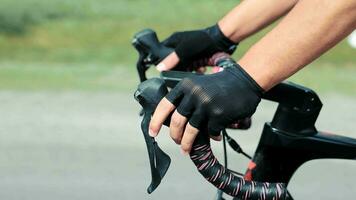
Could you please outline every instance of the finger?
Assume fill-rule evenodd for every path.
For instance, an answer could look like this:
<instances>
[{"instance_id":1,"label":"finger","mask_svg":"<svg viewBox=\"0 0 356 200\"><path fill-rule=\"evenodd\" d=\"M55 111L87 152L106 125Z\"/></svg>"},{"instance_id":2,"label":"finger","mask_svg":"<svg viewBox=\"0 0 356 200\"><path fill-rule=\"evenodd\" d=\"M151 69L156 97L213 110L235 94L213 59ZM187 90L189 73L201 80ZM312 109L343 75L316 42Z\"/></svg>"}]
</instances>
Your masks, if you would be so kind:
<instances>
[{"instance_id":1,"label":"finger","mask_svg":"<svg viewBox=\"0 0 356 200\"><path fill-rule=\"evenodd\" d=\"M204 112L201 109L197 108L196 108L193 113L189 120L189 124L197 129L203 129L204 127L202 126L206 121L203 116L205 116Z\"/></svg>"},{"instance_id":2,"label":"finger","mask_svg":"<svg viewBox=\"0 0 356 200\"><path fill-rule=\"evenodd\" d=\"M162 125L171 112L175 109L175 106L169 101L165 98L163 98L158 105L151 119L149 127L149 133L151 137L153 137L157 136L160 130Z\"/></svg>"},{"instance_id":3,"label":"finger","mask_svg":"<svg viewBox=\"0 0 356 200\"><path fill-rule=\"evenodd\" d=\"M177 107L180 103L183 97L184 97L183 94L184 96L183 89L184 89L182 85L183 85L184 78L183 81L181 81L172 89L170 91L166 96L165 98L170 102L176 106Z\"/></svg>"},{"instance_id":4,"label":"finger","mask_svg":"<svg viewBox=\"0 0 356 200\"><path fill-rule=\"evenodd\" d=\"M175 53L177 52L173 52L170 54L159 63L156 67L157 70L160 71L167 71L173 68L178 64L180 60L177 54Z\"/></svg>"},{"instance_id":5,"label":"finger","mask_svg":"<svg viewBox=\"0 0 356 200\"><path fill-rule=\"evenodd\" d=\"M193 112L194 108L194 105L196 105L192 103L192 99L188 97L191 97L189 96L184 96L183 99L182 99L177 107L176 111L181 115L187 118L189 118Z\"/></svg>"},{"instance_id":6,"label":"finger","mask_svg":"<svg viewBox=\"0 0 356 200\"><path fill-rule=\"evenodd\" d=\"M190 123L188 122L185 129L182 139L181 144L181 149L183 154L186 155L190 153L191 149L196 137L197 137L199 130L196 128L190 125Z\"/></svg>"},{"instance_id":7,"label":"finger","mask_svg":"<svg viewBox=\"0 0 356 200\"><path fill-rule=\"evenodd\" d=\"M191 102L191 100L188 96L184 97L183 98L179 104L175 112L173 113L170 125L170 133L173 140L178 144L182 143L181 142L181 139L186 125L187 119L191 114L193 110L194 106Z\"/></svg>"},{"instance_id":8,"label":"finger","mask_svg":"<svg viewBox=\"0 0 356 200\"><path fill-rule=\"evenodd\" d=\"M216 141L221 141L222 140L222 136L223 135L215 136L210 135L210 138Z\"/></svg>"},{"instance_id":9,"label":"finger","mask_svg":"<svg viewBox=\"0 0 356 200\"><path fill-rule=\"evenodd\" d=\"M166 119L172 112L180 102L183 96L182 88L181 86L181 82L179 82L160 102L157 106L150 123L149 132L152 137L155 137L159 132L162 125Z\"/></svg>"},{"instance_id":10,"label":"finger","mask_svg":"<svg viewBox=\"0 0 356 200\"><path fill-rule=\"evenodd\" d=\"M170 124L170 135L173 140L178 144L182 143L181 142L182 136L186 125L187 119L187 118L182 115L176 110L175 110L172 116Z\"/></svg>"}]
</instances>

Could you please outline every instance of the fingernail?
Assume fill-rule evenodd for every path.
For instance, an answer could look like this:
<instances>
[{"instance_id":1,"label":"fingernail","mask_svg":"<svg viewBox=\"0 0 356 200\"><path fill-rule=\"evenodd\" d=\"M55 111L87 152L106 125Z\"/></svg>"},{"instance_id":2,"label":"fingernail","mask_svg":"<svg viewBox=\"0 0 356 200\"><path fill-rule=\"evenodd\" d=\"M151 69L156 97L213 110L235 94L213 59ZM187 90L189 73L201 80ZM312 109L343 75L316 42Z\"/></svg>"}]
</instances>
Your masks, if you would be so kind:
<instances>
[{"instance_id":1,"label":"fingernail","mask_svg":"<svg viewBox=\"0 0 356 200\"><path fill-rule=\"evenodd\" d=\"M159 63L156 67L156 68L158 71L162 71L166 70L166 65L163 63Z\"/></svg>"},{"instance_id":2,"label":"fingernail","mask_svg":"<svg viewBox=\"0 0 356 200\"><path fill-rule=\"evenodd\" d=\"M181 148L181 153L184 155L188 155L188 152L182 149Z\"/></svg>"},{"instance_id":3,"label":"fingernail","mask_svg":"<svg viewBox=\"0 0 356 200\"><path fill-rule=\"evenodd\" d=\"M150 129L149 130L149 135L152 137L154 137L158 134L155 133Z\"/></svg>"}]
</instances>

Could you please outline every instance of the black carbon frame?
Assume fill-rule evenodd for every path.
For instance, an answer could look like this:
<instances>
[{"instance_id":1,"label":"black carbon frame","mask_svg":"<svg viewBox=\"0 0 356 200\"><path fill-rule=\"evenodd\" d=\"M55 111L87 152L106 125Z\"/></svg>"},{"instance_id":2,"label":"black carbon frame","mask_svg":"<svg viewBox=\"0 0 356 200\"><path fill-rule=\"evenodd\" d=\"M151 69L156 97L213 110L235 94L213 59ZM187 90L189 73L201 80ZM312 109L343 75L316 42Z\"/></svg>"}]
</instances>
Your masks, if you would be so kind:
<instances>
[{"instance_id":1,"label":"black carbon frame","mask_svg":"<svg viewBox=\"0 0 356 200\"><path fill-rule=\"evenodd\" d=\"M288 184L293 174L301 165L310 160L326 158L345 159L356 159L356 139L338 135L322 132L317 130L314 125L320 111L322 104L316 93L309 89L292 83L283 83L278 85L266 94L263 98L280 103L274 115L272 122L265 124L258 146L252 160L252 163L246 173L246 177L256 181L260 181L283 182Z\"/></svg>"}]
</instances>

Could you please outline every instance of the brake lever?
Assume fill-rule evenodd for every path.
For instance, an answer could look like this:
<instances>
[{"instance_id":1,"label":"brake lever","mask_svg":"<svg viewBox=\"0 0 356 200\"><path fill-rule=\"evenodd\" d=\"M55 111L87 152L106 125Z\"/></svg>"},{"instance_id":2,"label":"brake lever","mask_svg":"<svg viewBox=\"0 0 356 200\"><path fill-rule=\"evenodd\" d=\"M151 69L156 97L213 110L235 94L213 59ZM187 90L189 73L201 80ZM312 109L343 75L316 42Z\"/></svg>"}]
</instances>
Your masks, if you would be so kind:
<instances>
[{"instance_id":1,"label":"brake lever","mask_svg":"<svg viewBox=\"0 0 356 200\"><path fill-rule=\"evenodd\" d=\"M149 158L151 173L151 177L152 179L150 184L148 188L147 187L147 192L150 194L156 189L165 175L170 165L171 161L170 157L160 148L154 138L149 136L148 131L149 124L151 119L151 113L144 113L143 118L141 125L141 129L145 139Z\"/></svg>"},{"instance_id":2,"label":"brake lever","mask_svg":"<svg viewBox=\"0 0 356 200\"><path fill-rule=\"evenodd\" d=\"M153 113L160 100L168 93L167 87L165 85L163 80L159 78L153 78L145 81L139 84L138 88L134 94L135 99L140 103L143 109L143 118L141 124L141 128L145 141L148 153L152 179L147 191L150 195L158 186L165 175L170 165L171 161L170 157L158 146L158 144L153 137L149 136L149 124Z\"/></svg>"},{"instance_id":3,"label":"brake lever","mask_svg":"<svg viewBox=\"0 0 356 200\"><path fill-rule=\"evenodd\" d=\"M165 175L170 165L171 161L170 157L160 148L154 138L149 136L148 132L150 120L155 108L159 102L168 92L163 80L156 78L147 80L146 73L150 66L157 64L164 58L174 51L174 50L160 44L156 33L150 29L144 29L133 36L132 44L139 53L139 58L136 65L141 84L138 87L134 95L135 99L141 104L143 108L140 113L143 118L141 124L141 128L145 141L148 153L152 179L147 191L150 194L156 189Z\"/></svg>"}]
</instances>

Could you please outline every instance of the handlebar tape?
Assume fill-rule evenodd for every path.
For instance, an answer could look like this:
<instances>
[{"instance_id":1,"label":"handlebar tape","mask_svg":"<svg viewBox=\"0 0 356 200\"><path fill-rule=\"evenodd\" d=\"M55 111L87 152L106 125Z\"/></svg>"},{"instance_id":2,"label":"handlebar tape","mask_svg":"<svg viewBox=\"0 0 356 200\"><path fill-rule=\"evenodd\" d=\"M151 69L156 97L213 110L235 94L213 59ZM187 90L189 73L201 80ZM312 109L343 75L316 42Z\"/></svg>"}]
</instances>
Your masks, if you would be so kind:
<instances>
[{"instance_id":1,"label":"handlebar tape","mask_svg":"<svg viewBox=\"0 0 356 200\"><path fill-rule=\"evenodd\" d=\"M249 181L235 175L218 162L211 149L210 145L210 141L207 134L200 132L197 137L190 153L190 157L200 173L204 176L206 180L227 194L228 194L239 199L247 199L252 200L256 199L267 200L283 200L288 199L288 195L285 183L274 183ZM227 53L217 53L209 59L205 61L210 65L224 67L234 67L235 63Z\"/></svg>"},{"instance_id":2,"label":"handlebar tape","mask_svg":"<svg viewBox=\"0 0 356 200\"><path fill-rule=\"evenodd\" d=\"M235 175L219 163L217 159L214 155L211 149L209 139L205 133L199 133L197 138L194 143L192 149L190 153L190 157L193 162L196 166L198 170L205 178L205 179L216 187L223 191L223 192L239 199L260 200L285 200L288 196L285 184L283 183L271 183L265 182L247 181L242 178Z\"/></svg>"}]
</instances>

